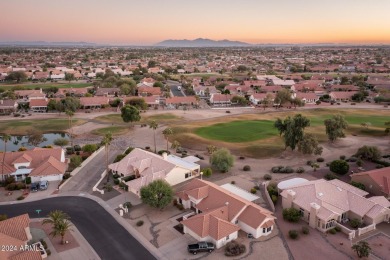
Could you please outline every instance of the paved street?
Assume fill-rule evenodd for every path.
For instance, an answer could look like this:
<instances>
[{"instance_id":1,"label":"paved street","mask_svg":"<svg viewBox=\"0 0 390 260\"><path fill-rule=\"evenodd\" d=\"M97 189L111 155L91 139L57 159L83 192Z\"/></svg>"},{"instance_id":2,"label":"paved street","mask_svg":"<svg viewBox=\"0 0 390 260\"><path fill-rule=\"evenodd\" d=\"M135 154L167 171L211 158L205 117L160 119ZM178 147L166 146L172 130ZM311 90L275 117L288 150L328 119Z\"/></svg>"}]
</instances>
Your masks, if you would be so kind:
<instances>
[{"instance_id":1,"label":"paved street","mask_svg":"<svg viewBox=\"0 0 390 260\"><path fill-rule=\"evenodd\" d=\"M71 218L71 220L84 237L102 259L119 260L125 259L129 260L133 259L137 260L141 260L155 259L155 257L145 248L102 207L99 203L89 199L81 197L57 197L33 202L9 205L0 206L0 213L9 215L7 217L13 217L21 214L28 213L31 218L35 218L45 216L52 210L61 210L67 213ZM35 209L42 209L39 215L36 213Z\"/></svg>"}]
</instances>

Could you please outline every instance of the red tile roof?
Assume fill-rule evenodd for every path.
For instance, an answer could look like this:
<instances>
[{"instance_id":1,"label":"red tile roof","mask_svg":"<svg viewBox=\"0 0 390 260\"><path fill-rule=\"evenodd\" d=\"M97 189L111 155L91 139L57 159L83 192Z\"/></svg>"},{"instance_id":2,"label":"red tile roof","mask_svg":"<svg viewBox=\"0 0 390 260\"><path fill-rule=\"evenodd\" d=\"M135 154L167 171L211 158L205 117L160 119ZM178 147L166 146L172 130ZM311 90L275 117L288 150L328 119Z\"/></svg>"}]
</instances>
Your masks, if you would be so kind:
<instances>
[{"instance_id":1,"label":"red tile roof","mask_svg":"<svg viewBox=\"0 0 390 260\"><path fill-rule=\"evenodd\" d=\"M48 100L44 99L31 99L30 101L30 105L31 109L33 107L42 107L47 106L48 102Z\"/></svg>"}]
</instances>

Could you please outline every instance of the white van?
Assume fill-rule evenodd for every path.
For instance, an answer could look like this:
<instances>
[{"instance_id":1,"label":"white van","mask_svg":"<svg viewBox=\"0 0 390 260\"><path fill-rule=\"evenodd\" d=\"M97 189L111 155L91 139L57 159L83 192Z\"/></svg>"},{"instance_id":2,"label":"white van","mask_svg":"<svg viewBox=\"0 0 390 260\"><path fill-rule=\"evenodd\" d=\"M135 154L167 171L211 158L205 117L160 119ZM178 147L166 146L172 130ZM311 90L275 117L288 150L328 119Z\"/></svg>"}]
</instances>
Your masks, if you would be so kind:
<instances>
[{"instance_id":1,"label":"white van","mask_svg":"<svg viewBox=\"0 0 390 260\"><path fill-rule=\"evenodd\" d=\"M39 186L40 190L46 190L48 188L48 184L49 184L47 180L42 180L44 181L40 181Z\"/></svg>"}]
</instances>

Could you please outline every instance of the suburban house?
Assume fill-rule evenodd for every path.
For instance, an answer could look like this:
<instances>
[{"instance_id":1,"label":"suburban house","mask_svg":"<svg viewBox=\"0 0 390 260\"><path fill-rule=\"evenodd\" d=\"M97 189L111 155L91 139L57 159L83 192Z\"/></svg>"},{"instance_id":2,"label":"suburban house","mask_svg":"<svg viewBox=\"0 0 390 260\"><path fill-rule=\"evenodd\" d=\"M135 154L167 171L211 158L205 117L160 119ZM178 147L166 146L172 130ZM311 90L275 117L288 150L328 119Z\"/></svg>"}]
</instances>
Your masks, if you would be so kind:
<instances>
[{"instance_id":1,"label":"suburban house","mask_svg":"<svg viewBox=\"0 0 390 260\"><path fill-rule=\"evenodd\" d=\"M46 112L47 110L48 100L46 99L32 99L29 104L30 108L33 112Z\"/></svg>"},{"instance_id":2,"label":"suburban house","mask_svg":"<svg viewBox=\"0 0 390 260\"><path fill-rule=\"evenodd\" d=\"M351 179L352 181L364 184L367 191L377 196L384 196L389 199L390 199L390 168L386 168L377 169L369 171L359 173L355 173L351 175Z\"/></svg>"},{"instance_id":3,"label":"suburban house","mask_svg":"<svg viewBox=\"0 0 390 260\"><path fill-rule=\"evenodd\" d=\"M107 97L81 97L80 100L80 104L82 108L87 109L99 109L101 108L109 105L109 98Z\"/></svg>"},{"instance_id":4,"label":"suburban house","mask_svg":"<svg viewBox=\"0 0 390 260\"><path fill-rule=\"evenodd\" d=\"M65 78L65 72L57 70L53 70L55 71L51 71L50 75L50 79L53 80L64 80Z\"/></svg>"},{"instance_id":5,"label":"suburban house","mask_svg":"<svg viewBox=\"0 0 390 260\"><path fill-rule=\"evenodd\" d=\"M305 104L315 104L319 99L319 97L314 93L306 93L298 92L293 94L293 98L298 98L302 100Z\"/></svg>"},{"instance_id":6,"label":"suburban house","mask_svg":"<svg viewBox=\"0 0 390 260\"><path fill-rule=\"evenodd\" d=\"M96 91L95 96L96 96L113 97L118 96L119 92L120 94L120 89L118 88L100 88L98 87Z\"/></svg>"},{"instance_id":7,"label":"suburban house","mask_svg":"<svg viewBox=\"0 0 390 260\"><path fill-rule=\"evenodd\" d=\"M109 165L109 168L113 174L118 174L124 177L133 176L133 179L125 182L129 190L140 197L140 189L155 180L162 179L166 181L171 185L175 185L199 175L200 171L200 166L194 162L200 159L195 160L191 155L185 158L181 158L174 155L167 155L165 152L162 156L137 148L136 148L120 161Z\"/></svg>"},{"instance_id":8,"label":"suburban house","mask_svg":"<svg viewBox=\"0 0 390 260\"><path fill-rule=\"evenodd\" d=\"M67 168L67 162L65 158L65 151L61 148L35 148L31 150L14 152L6 152L4 156L0 156L0 174L2 178L6 178L10 176L14 176L15 180L19 181L24 180L27 176L31 177L31 181L34 182L43 180L52 181L62 180L64 174Z\"/></svg>"},{"instance_id":9,"label":"suburban house","mask_svg":"<svg viewBox=\"0 0 390 260\"><path fill-rule=\"evenodd\" d=\"M352 219L357 219L366 225L377 224L385 221L389 221L390 211L390 203L384 196L378 196L365 198L368 193L351 185L336 179L329 181L320 178L320 180L308 181L285 189L281 192L283 208L297 208L300 212L304 221L308 222L310 226L324 232L335 227L337 222L344 223Z\"/></svg>"},{"instance_id":10,"label":"suburban house","mask_svg":"<svg viewBox=\"0 0 390 260\"><path fill-rule=\"evenodd\" d=\"M189 234L199 241L215 242L217 248L223 247L226 243L237 238L240 229L256 238L269 235L273 229L275 224L275 218L271 212L233 192L208 181L198 179L194 179L188 183L176 194L179 203L183 205L186 209L193 209L196 214L191 214L183 217L182 223L184 227L184 233Z\"/></svg>"},{"instance_id":11,"label":"suburban house","mask_svg":"<svg viewBox=\"0 0 390 260\"><path fill-rule=\"evenodd\" d=\"M32 237L29 225L30 223L30 219L28 214L24 214L19 216L0 221L0 241L2 247L3 245L3 250L0 250L0 259L9 260L20 260L24 259L29 260L40 260L47 257L46 252L40 242L27 246L32 239Z\"/></svg>"},{"instance_id":12,"label":"suburban house","mask_svg":"<svg viewBox=\"0 0 390 260\"><path fill-rule=\"evenodd\" d=\"M40 90L20 90L14 91L15 95L21 100L18 100L19 103L24 102L28 102L33 99L45 99L47 94L43 93L42 89L38 89Z\"/></svg>"},{"instance_id":13,"label":"suburban house","mask_svg":"<svg viewBox=\"0 0 390 260\"><path fill-rule=\"evenodd\" d=\"M250 100L252 104L257 105L262 103L267 96L268 95L270 96L272 104L275 98L275 94L273 93L255 93L251 95L249 99Z\"/></svg>"},{"instance_id":14,"label":"suburban house","mask_svg":"<svg viewBox=\"0 0 390 260\"><path fill-rule=\"evenodd\" d=\"M207 97L213 94L220 93L215 87L216 86L204 86L201 85L197 86L193 86L193 89L195 93L195 95L202 97Z\"/></svg>"},{"instance_id":15,"label":"suburban house","mask_svg":"<svg viewBox=\"0 0 390 260\"><path fill-rule=\"evenodd\" d=\"M16 111L18 107L18 103L14 100L8 99L4 100L0 100L0 115L7 115L12 113Z\"/></svg>"},{"instance_id":16,"label":"suburban house","mask_svg":"<svg viewBox=\"0 0 390 260\"><path fill-rule=\"evenodd\" d=\"M230 106L231 104L231 100L234 95L228 94L212 94L209 99L211 104L214 106Z\"/></svg>"},{"instance_id":17,"label":"suburban house","mask_svg":"<svg viewBox=\"0 0 390 260\"><path fill-rule=\"evenodd\" d=\"M352 96L356 93L358 92L354 91L333 91L335 92L330 92L329 95L331 98L333 100L337 102L346 102L350 100L351 100Z\"/></svg>"},{"instance_id":18,"label":"suburban house","mask_svg":"<svg viewBox=\"0 0 390 260\"><path fill-rule=\"evenodd\" d=\"M358 86L350 85L334 85L330 87L330 91L359 91L359 87Z\"/></svg>"},{"instance_id":19,"label":"suburban house","mask_svg":"<svg viewBox=\"0 0 390 260\"><path fill-rule=\"evenodd\" d=\"M149 87L141 86L143 87L138 87L138 96L160 96L162 93L160 88L158 87Z\"/></svg>"}]
</instances>

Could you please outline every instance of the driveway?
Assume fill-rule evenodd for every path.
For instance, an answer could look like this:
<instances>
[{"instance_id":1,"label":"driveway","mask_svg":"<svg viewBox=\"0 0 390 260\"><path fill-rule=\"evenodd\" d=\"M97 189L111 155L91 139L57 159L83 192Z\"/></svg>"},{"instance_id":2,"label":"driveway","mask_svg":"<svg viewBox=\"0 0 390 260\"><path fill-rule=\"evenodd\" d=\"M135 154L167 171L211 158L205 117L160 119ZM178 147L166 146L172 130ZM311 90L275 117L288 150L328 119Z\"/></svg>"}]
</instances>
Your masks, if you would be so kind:
<instances>
[{"instance_id":1,"label":"driveway","mask_svg":"<svg viewBox=\"0 0 390 260\"><path fill-rule=\"evenodd\" d=\"M34 218L46 216L50 211L57 210L61 210L67 213L71 218L71 220L80 232L97 253L101 259L120 260L125 259L144 260L155 259L155 257L145 248L98 203L90 199L79 197L57 197L34 202L0 206L0 212L7 214L8 217L12 217L27 213L29 214L30 218ZM39 215L34 211L39 208L41 211Z\"/></svg>"}]
</instances>

